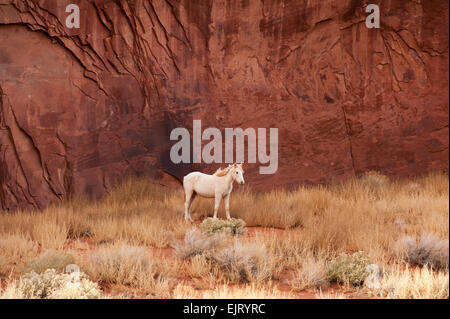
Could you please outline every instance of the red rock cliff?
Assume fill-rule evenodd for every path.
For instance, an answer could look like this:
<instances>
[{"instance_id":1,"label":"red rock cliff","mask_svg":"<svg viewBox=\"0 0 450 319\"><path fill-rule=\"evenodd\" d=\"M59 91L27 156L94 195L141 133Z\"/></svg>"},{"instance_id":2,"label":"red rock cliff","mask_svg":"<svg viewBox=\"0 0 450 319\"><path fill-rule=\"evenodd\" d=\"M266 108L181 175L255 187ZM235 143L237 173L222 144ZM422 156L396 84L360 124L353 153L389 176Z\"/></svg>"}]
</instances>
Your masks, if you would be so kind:
<instances>
[{"instance_id":1,"label":"red rock cliff","mask_svg":"<svg viewBox=\"0 0 450 319\"><path fill-rule=\"evenodd\" d=\"M170 174L181 175L191 168L172 165L168 156L170 130L178 126L192 127L192 119L201 119L203 127L279 127L279 169L275 175L258 175L257 165L248 165L246 180L257 189L331 181L374 169L393 176L420 174L435 169L448 169L448 29L449 3L445 0L410 1L328 0L324 1L256 0L215 1L209 0L89 1L71 0L0 0L0 209L40 208L74 194L87 194L98 198L126 175L145 175L160 178ZM381 14L381 28L369 30L365 25L367 3L379 3ZM82 11L80 29L67 29L65 7L70 3L77 3Z\"/></svg>"}]
</instances>

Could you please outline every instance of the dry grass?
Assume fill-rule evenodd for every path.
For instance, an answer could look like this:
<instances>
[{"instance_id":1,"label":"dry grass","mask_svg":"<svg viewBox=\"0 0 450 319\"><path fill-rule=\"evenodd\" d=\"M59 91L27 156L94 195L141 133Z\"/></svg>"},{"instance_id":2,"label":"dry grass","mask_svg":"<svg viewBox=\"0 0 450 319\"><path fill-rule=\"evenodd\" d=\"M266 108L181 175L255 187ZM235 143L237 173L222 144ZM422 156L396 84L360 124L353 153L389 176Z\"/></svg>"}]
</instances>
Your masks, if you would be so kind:
<instances>
[{"instance_id":1,"label":"dry grass","mask_svg":"<svg viewBox=\"0 0 450 319\"><path fill-rule=\"evenodd\" d=\"M40 246L52 249L62 249L66 240L68 236L68 229L65 222L58 222L56 219L50 222L42 218L38 218L32 229L31 236L35 242L39 243Z\"/></svg>"},{"instance_id":2,"label":"dry grass","mask_svg":"<svg viewBox=\"0 0 450 319\"><path fill-rule=\"evenodd\" d=\"M332 292L330 293L323 293L322 290L319 290L319 292L315 294L315 298L318 299L346 299L345 295L341 293Z\"/></svg>"},{"instance_id":3,"label":"dry grass","mask_svg":"<svg viewBox=\"0 0 450 319\"><path fill-rule=\"evenodd\" d=\"M252 284L243 286L237 286L221 285L211 290L205 290L201 291L186 285L180 284L175 287L172 297L176 299L284 299L295 298L295 297L285 292L283 292L276 288L271 282L263 284Z\"/></svg>"},{"instance_id":4,"label":"dry grass","mask_svg":"<svg viewBox=\"0 0 450 319\"><path fill-rule=\"evenodd\" d=\"M449 271L434 271L427 267L419 268L411 268L398 265L389 273L385 274L381 280L381 290L379 291L379 295L386 298L405 299L444 299L449 298Z\"/></svg>"},{"instance_id":5,"label":"dry grass","mask_svg":"<svg viewBox=\"0 0 450 319\"><path fill-rule=\"evenodd\" d=\"M4 234L0 239L0 276L6 276L10 274L18 265L24 262L36 253L37 249L37 245L29 238L25 236L17 234Z\"/></svg>"},{"instance_id":6,"label":"dry grass","mask_svg":"<svg viewBox=\"0 0 450 319\"><path fill-rule=\"evenodd\" d=\"M231 197L231 216L245 221L247 227L257 226L270 227L253 232L252 236L233 239L206 240L202 235L188 232L193 226L183 220L183 193L181 189L173 190L146 179L128 180L103 199L96 202L75 199L57 206L51 206L41 212L20 211L13 213L0 213L0 277L14 276L17 266L25 264L40 252L50 249L66 252L76 242L85 244L90 249L82 249L81 256L75 255L77 261L93 280L109 284L123 296L141 296L158 297L171 295L173 289L172 278L186 275L188 280L220 296L218 286L240 281L250 281L261 285L282 279L281 272L288 270L293 271L296 277L290 282L295 289L300 290L320 286L323 266L341 254L362 251L370 260L384 267L399 264L406 255L399 256L397 249L398 243L406 236L413 238L429 233L448 243L449 233L449 175L434 173L419 178L400 180L391 180L379 174L372 172L361 177L328 186L301 186L295 191L278 190L266 193L255 193L246 187L235 190ZM399 272L397 276L409 285L425 286L435 278L448 278L447 264L443 271L430 270L429 274L424 273L416 274ZM193 215L197 220L213 214L213 201L199 198L193 203ZM156 257L149 253L151 247L169 247L174 245L179 259ZM442 297L445 293L414 293L413 298L425 295ZM129 255L119 248L124 244L131 247ZM433 244L433 252L446 250L441 247ZM409 296L408 293L396 293L395 296ZM263 266L254 271L260 260ZM218 215L223 215L223 206Z\"/></svg>"},{"instance_id":7,"label":"dry grass","mask_svg":"<svg viewBox=\"0 0 450 319\"><path fill-rule=\"evenodd\" d=\"M204 278L209 274L211 273L211 269L212 267L211 262L209 257L205 255L197 255L193 257L192 257L189 264L186 267L186 272L190 277L197 278Z\"/></svg>"},{"instance_id":8,"label":"dry grass","mask_svg":"<svg viewBox=\"0 0 450 319\"><path fill-rule=\"evenodd\" d=\"M183 200L182 191L171 191L149 180L139 179L132 181L126 181L102 200L92 203L80 199L76 199L58 206L51 206L41 212L31 212L19 211L13 214L7 213L0 214L0 236L14 231L30 238L44 248L61 249L68 239L84 238L88 237L97 243L114 242L118 240L124 240L135 245L145 245L157 247L167 247L174 238L182 238L189 226L183 220Z\"/></svg>"},{"instance_id":9,"label":"dry grass","mask_svg":"<svg viewBox=\"0 0 450 319\"><path fill-rule=\"evenodd\" d=\"M373 172L371 178L351 179L341 183L329 186L300 187L293 192L278 190L267 193L255 193L248 189L235 191L230 199L232 217L243 219L248 226L258 226L300 230L302 239L314 250L326 250L335 252L366 251L372 259L383 260L393 258L393 247L400 234L419 234L423 232L430 232L442 238L448 238L449 230L449 191L448 176L444 174L433 174L411 180L390 181L386 178L373 178ZM212 202L200 198L194 202L193 210L201 216L212 216ZM416 185L411 191L411 185ZM404 223L399 225L399 219Z\"/></svg>"}]
</instances>

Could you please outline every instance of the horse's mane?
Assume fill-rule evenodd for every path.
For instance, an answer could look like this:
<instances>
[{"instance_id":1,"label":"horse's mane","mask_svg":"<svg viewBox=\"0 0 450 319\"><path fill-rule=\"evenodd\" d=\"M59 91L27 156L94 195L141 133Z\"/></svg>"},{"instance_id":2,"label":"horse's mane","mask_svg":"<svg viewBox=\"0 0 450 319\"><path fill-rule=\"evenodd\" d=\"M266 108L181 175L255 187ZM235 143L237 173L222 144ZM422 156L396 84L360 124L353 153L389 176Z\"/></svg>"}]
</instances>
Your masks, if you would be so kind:
<instances>
[{"instance_id":1,"label":"horse's mane","mask_svg":"<svg viewBox=\"0 0 450 319\"><path fill-rule=\"evenodd\" d=\"M232 167L233 166L229 166L225 168L220 168L216 170L216 171L213 175L221 177L222 176L228 175L227 174Z\"/></svg>"}]
</instances>

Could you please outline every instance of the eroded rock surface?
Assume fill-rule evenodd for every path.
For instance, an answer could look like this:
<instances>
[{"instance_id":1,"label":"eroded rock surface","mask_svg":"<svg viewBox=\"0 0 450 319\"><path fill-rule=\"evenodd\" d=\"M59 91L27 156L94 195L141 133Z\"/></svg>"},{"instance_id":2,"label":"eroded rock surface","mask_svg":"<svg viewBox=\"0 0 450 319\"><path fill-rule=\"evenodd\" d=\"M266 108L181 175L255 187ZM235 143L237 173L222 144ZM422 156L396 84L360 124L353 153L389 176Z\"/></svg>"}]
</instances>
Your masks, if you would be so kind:
<instances>
[{"instance_id":1,"label":"eroded rock surface","mask_svg":"<svg viewBox=\"0 0 450 319\"><path fill-rule=\"evenodd\" d=\"M324 1L235 0L231 1L193 0L113 1L0 0L0 200L2 209L41 208L75 194L99 197L127 175L143 175L170 181L169 174L180 176L196 167L178 166L171 163L168 155L170 130L177 126L192 127L192 119L201 119L203 127L277 127L279 131L279 169L275 175L258 175L258 164L247 166L246 181L256 189L294 186L300 183L329 182L373 169L395 176L420 174L435 169L448 169L448 0L412 1L370 1L381 5L381 29L368 29L365 25L365 1L328 0ZM81 10L81 29L67 29L65 7L70 3L77 3ZM212 172L217 166L204 168Z\"/></svg>"}]
</instances>

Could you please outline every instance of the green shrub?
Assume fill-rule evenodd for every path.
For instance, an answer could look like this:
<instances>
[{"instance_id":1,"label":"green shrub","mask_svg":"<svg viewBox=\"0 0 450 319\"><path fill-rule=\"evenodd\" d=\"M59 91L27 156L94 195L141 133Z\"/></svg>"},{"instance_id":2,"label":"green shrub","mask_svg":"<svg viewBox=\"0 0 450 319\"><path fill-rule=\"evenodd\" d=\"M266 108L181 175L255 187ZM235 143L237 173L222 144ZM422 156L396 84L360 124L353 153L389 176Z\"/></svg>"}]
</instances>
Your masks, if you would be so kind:
<instances>
[{"instance_id":1,"label":"green shrub","mask_svg":"<svg viewBox=\"0 0 450 319\"><path fill-rule=\"evenodd\" d=\"M200 224L200 228L202 232L208 235L212 235L220 232L224 232L233 235L243 235L245 232L245 222L241 219L231 218L230 220L226 220L214 218L207 218Z\"/></svg>"},{"instance_id":2,"label":"green shrub","mask_svg":"<svg viewBox=\"0 0 450 319\"><path fill-rule=\"evenodd\" d=\"M18 280L9 285L1 297L7 299L93 299L100 298L102 294L97 284L89 280L87 276L83 273L79 273L79 281L74 282L72 275L57 272L53 269L49 269L40 274L33 271L24 275Z\"/></svg>"},{"instance_id":3,"label":"green shrub","mask_svg":"<svg viewBox=\"0 0 450 319\"><path fill-rule=\"evenodd\" d=\"M344 284L359 285L363 283L367 275L366 268L371 262L366 258L362 252L357 252L350 255L346 254L342 254L330 262L327 267L327 278L329 282L334 282Z\"/></svg>"},{"instance_id":4,"label":"green shrub","mask_svg":"<svg viewBox=\"0 0 450 319\"><path fill-rule=\"evenodd\" d=\"M67 265L75 263L75 259L73 255L59 252L57 251L49 250L42 253L37 257L30 260L24 268L23 273L25 273L33 271L37 273L41 273L49 269L54 269L59 272L63 272Z\"/></svg>"}]
</instances>

